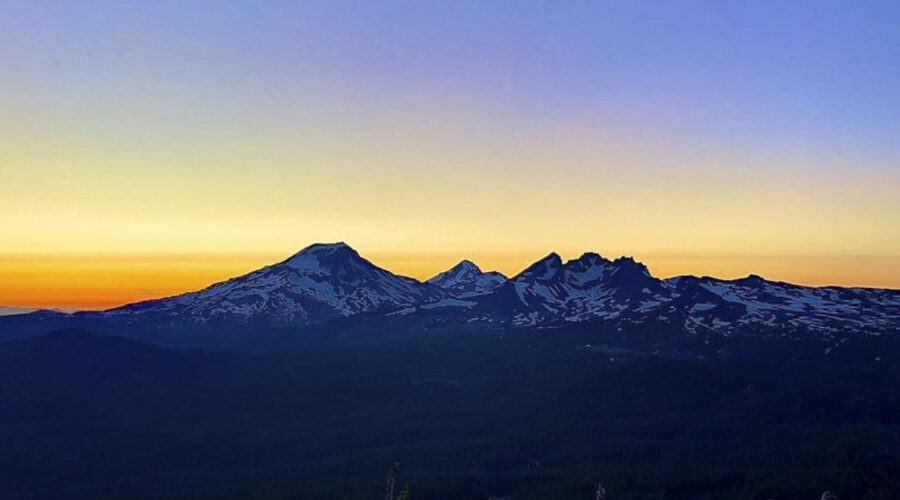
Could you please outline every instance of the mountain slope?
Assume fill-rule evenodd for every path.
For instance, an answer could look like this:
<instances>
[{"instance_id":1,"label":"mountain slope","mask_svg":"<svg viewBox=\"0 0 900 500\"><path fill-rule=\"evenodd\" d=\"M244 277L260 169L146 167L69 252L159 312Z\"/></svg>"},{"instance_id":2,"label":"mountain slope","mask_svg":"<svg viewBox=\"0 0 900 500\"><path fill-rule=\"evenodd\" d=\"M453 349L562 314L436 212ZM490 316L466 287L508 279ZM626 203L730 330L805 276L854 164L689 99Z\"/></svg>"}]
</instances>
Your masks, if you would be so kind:
<instances>
[{"instance_id":1,"label":"mountain slope","mask_svg":"<svg viewBox=\"0 0 900 500\"><path fill-rule=\"evenodd\" d=\"M883 289L827 287L806 287L787 283L771 281L753 275L738 280L723 280L712 278L681 277L667 280L676 292L674 298L685 318L685 329L692 332L713 330L722 336L751 331L776 332L785 335L799 335L815 332L819 337L836 338L845 335L876 336L886 334L897 334L900 328L900 291Z\"/></svg>"},{"instance_id":2,"label":"mountain slope","mask_svg":"<svg viewBox=\"0 0 900 500\"><path fill-rule=\"evenodd\" d=\"M172 297L131 304L102 313L106 318L125 317L139 318L148 316L199 323L251 323L305 325L371 311L391 309L437 300L445 296L440 288L409 278L398 276L371 263L345 243L311 245L282 262L211 286L202 290Z\"/></svg>"},{"instance_id":3,"label":"mountain slope","mask_svg":"<svg viewBox=\"0 0 900 500\"><path fill-rule=\"evenodd\" d=\"M23 393L26 387L32 392L41 386L56 384L66 385L68 394L60 393L60 397L73 398L72 391L76 388L88 397L108 388L117 388L132 383L147 386L157 383L175 384L197 375L195 365L200 361L219 356L205 353L169 349L119 337L96 334L77 329L54 330L43 335L0 343L0 377L9 384L14 384ZM31 396L20 393L6 396L27 398Z\"/></svg>"}]
</instances>

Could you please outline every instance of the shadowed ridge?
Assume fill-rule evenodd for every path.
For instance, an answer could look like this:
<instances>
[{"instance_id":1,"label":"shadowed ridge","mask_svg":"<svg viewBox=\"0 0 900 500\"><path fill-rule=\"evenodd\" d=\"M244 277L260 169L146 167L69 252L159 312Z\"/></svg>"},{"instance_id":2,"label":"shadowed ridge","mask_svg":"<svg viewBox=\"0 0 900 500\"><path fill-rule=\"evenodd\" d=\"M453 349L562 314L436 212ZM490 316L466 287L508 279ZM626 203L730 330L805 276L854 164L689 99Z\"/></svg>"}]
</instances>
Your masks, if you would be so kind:
<instances>
[{"instance_id":1,"label":"shadowed ridge","mask_svg":"<svg viewBox=\"0 0 900 500\"><path fill-rule=\"evenodd\" d=\"M519 281L533 279L540 279L544 280L552 278L563 266L562 260L558 253L552 252L540 259L529 266L511 279L511 281Z\"/></svg>"},{"instance_id":2,"label":"shadowed ridge","mask_svg":"<svg viewBox=\"0 0 900 500\"><path fill-rule=\"evenodd\" d=\"M124 349L147 349L157 351L170 350L165 348L139 341L112 335L97 334L80 328L64 328L37 335L13 340L0 344L0 351L7 352L11 350L40 350L48 348L59 349L61 354L68 355L75 355L83 349L94 349L98 347Z\"/></svg>"}]
</instances>

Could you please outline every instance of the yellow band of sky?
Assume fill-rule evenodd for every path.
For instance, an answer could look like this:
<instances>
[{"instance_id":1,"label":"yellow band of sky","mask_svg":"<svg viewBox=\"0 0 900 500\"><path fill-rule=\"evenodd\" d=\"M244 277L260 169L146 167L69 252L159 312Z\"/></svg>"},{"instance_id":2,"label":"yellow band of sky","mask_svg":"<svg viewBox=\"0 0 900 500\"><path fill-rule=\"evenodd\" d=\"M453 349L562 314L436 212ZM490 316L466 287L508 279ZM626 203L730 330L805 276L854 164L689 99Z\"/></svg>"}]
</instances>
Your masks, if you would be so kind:
<instances>
[{"instance_id":1,"label":"yellow band of sky","mask_svg":"<svg viewBox=\"0 0 900 500\"><path fill-rule=\"evenodd\" d=\"M136 301L172 295L202 288L212 283L245 273L286 257L272 254L246 255L214 255L119 255L21 256L0 258L0 305L29 307L56 307L68 310L105 308ZM720 256L648 255L637 257L648 265L655 276L662 277L684 274L705 274L728 278L742 277L752 272L774 279L812 285L840 285L894 287L900 282L900 258L872 256L838 257L808 256L777 257L773 256ZM366 256L373 262L394 272L424 280L451 266L464 257L472 259L485 270L498 270L511 276L543 255L499 254L484 253L475 255L377 253Z\"/></svg>"}]
</instances>

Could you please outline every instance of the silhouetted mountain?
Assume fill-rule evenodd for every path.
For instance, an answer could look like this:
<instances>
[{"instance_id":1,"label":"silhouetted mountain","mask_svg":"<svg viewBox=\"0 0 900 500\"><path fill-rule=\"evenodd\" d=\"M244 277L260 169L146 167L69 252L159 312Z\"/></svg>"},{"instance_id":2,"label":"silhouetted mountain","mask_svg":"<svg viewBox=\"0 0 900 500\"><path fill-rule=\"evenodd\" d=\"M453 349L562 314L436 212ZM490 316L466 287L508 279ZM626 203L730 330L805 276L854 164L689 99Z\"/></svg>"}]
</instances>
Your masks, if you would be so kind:
<instances>
[{"instance_id":1,"label":"silhouetted mountain","mask_svg":"<svg viewBox=\"0 0 900 500\"><path fill-rule=\"evenodd\" d=\"M14 307L0 305L0 316L13 315L26 314L37 311L39 309L35 308Z\"/></svg>"}]
</instances>

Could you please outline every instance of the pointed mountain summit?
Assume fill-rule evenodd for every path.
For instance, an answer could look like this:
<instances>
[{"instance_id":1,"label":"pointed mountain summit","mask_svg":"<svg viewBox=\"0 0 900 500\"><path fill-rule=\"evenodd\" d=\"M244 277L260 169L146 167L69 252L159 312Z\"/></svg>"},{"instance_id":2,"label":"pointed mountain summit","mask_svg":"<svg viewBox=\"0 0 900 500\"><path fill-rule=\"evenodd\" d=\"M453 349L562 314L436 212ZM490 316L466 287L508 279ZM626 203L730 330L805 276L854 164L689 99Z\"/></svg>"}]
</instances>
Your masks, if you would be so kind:
<instances>
[{"instance_id":1,"label":"pointed mountain summit","mask_svg":"<svg viewBox=\"0 0 900 500\"><path fill-rule=\"evenodd\" d=\"M531 265L512 279L521 297L527 302L525 296L530 295L553 301L565 301L573 297L588 295L592 296L628 293L646 288L659 289L663 282L651 276L646 267L630 258L621 258L611 261L594 252L588 252L577 258L563 263L558 254L553 253Z\"/></svg>"},{"instance_id":2,"label":"pointed mountain summit","mask_svg":"<svg viewBox=\"0 0 900 500\"><path fill-rule=\"evenodd\" d=\"M199 291L167 298L136 303L107 311L108 315L139 313L143 315L159 315L175 317L201 323L230 322L305 325L377 310L388 310L438 299L447 295L437 287L392 273L373 264L359 255L352 247L341 243L310 245L284 261L214 285Z\"/></svg>"},{"instance_id":3,"label":"pointed mountain summit","mask_svg":"<svg viewBox=\"0 0 900 500\"><path fill-rule=\"evenodd\" d=\"M485 294L493 291L508 280L504 275L496 271L482 272L480 268L469 260L463 260L450 269L431 278L426 282L436 286L459 298Z\"/></svg>"},{"instance_id":4,"label":"pointed mountain summit","mask_svg":"<svg viewBox=\"0 0 900 500\"><path fill-rule=\"evenodd\" d=\"M535 262L511 279L518 282L535 280L538 281L547 281L552 279L557 276L558 272L562 270L563 264L560 256L557 253L553 252Z\"/></svg>"},{"instance_id":5,"label":"pointed mountain summit","mask_svg":"<svg viewBox=\"0 0 900 500\"><path fill-rule=\"evenodd\" d=\"M511 279L508 285L507 297L513 294L518 298L517 315L520 324L530 324L548 321L580 321L618 313L623 309L638 303L642 296L659 292L665 287L663 282L651 276L646 267L630 258L620 258L612 261L592 252L586 252L578 258L563 262L558 254L552 253L536 262Z\"/></svg>"}]
</instances>

